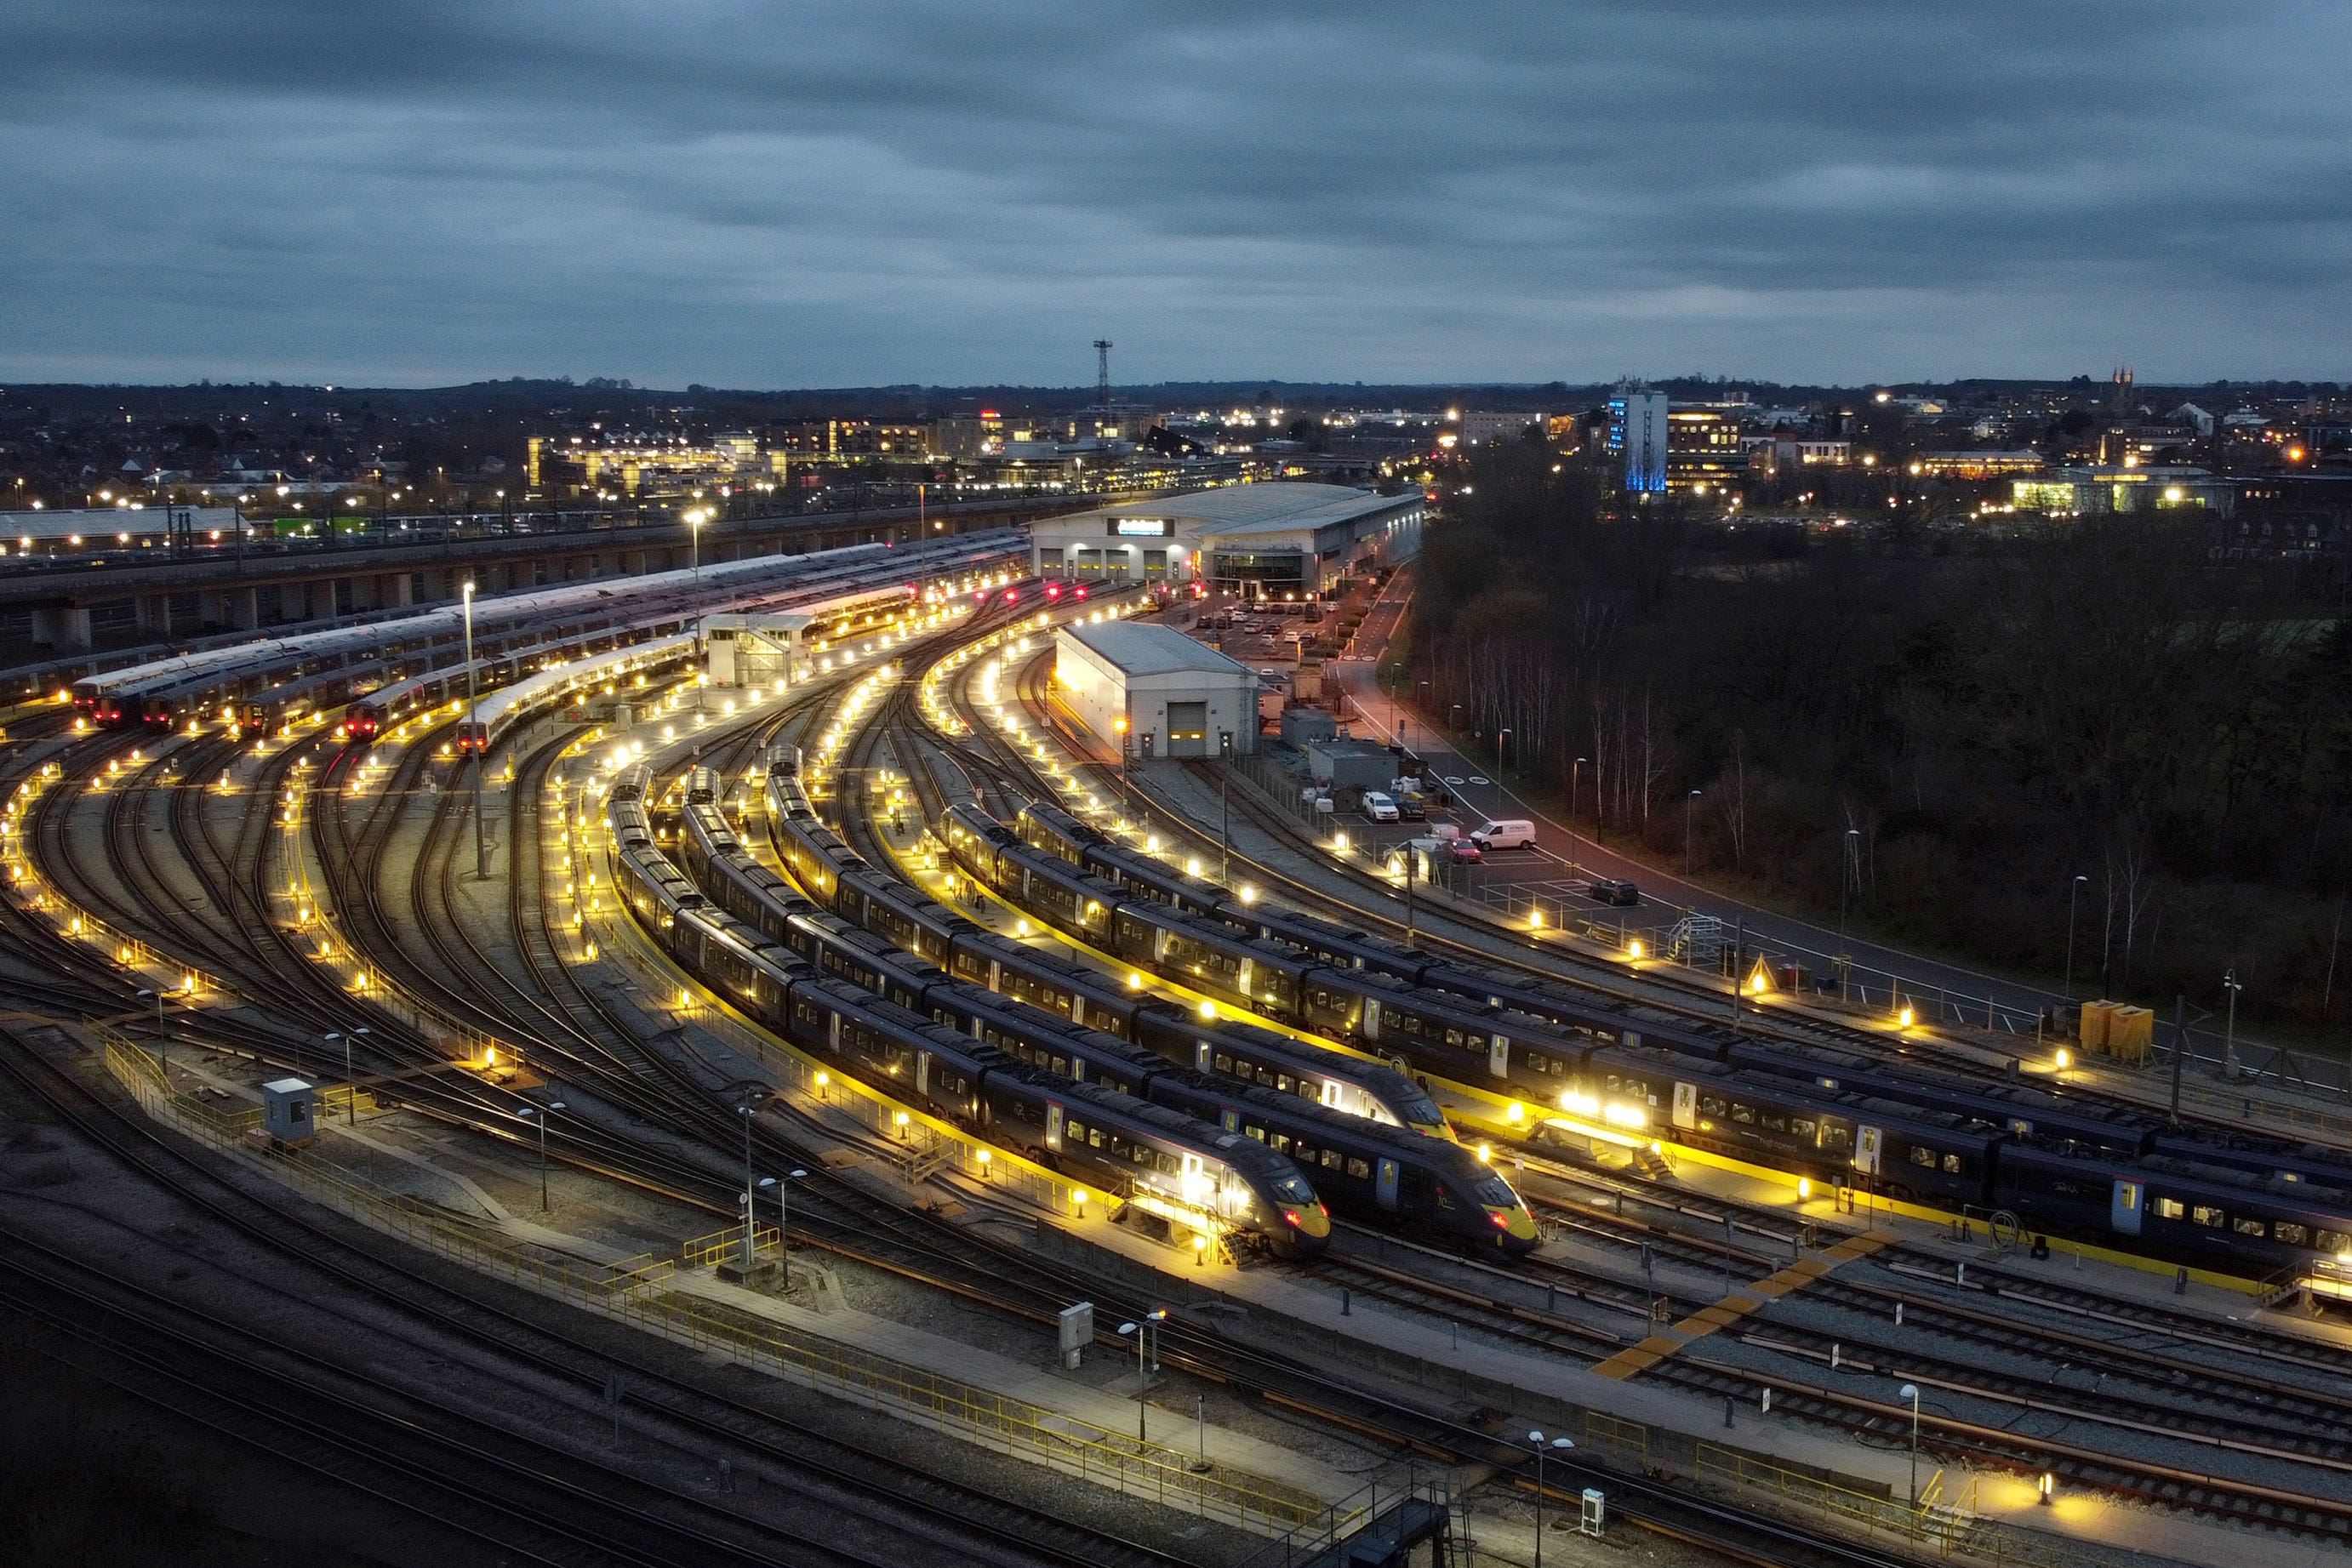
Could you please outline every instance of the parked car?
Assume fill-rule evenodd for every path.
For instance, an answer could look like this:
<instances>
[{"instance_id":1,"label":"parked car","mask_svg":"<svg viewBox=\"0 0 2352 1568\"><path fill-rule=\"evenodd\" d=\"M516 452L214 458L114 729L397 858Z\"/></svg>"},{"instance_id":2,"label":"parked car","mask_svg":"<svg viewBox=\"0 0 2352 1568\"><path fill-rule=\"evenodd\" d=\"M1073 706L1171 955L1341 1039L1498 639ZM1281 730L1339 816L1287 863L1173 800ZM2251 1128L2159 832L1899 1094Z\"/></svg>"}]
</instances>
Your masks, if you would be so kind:
<instances>
[{"instance_id":1,"label":"parked car","mask_svg":"<svg viewBox=\"0 0 2352 1568\"><path fill-rule=\"evenodd\" d=\"M1367 820L1378 823L1399 821L1401 815L1399 806L1392 797L1379 791L1366 791L1362 798L1361 809Z\"/></svg>"},{"instance_id":2,"label":"parked car","mask_svg":"<svg viewBox=\"0 0 2352 1568\"><path fill-rule=\"evenodd\" d=\"M1590 884L1589 896L1601 904L1618 906L1630 906L1639 904L1640 896L1637 885L1631 881L1617 879L1596 879Z\"/></svg>"},{"instance_id":3,"label":"parked car","mask_svg":"<svg viewBox=\"0 0 2352 1568\"><path fill-rule=\"evenodd\" d=\"M1532 821L1515 819L1500 819L1487 821L1473 831L1470 837L1486 850L1533 848L1538 839Z\"/></svg>"},{"instance_id":4,"label":"parked car","mask_svg":"<svg viewBox=\"0 0 2352 1568\"><path fill-rule=\"evenodd\" d=\"M1425 821L1427 816L1427 806L1423 798L1416 792L1408 792L1398 793L1393 797L1402 819L1409 821Z\"/></svg>"}]
</instances>

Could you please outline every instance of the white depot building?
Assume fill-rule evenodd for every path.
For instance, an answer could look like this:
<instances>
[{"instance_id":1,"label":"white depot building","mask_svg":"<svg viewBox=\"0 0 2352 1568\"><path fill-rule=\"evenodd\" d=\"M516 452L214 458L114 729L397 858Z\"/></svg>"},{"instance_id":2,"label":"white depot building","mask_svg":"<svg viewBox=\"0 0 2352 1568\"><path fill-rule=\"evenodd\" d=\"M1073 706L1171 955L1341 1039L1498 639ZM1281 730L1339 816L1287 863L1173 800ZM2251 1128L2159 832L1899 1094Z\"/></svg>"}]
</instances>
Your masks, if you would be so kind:
<instances>
[{"instance_id":1,"label":"white depot building","mask_svg":"<svg viewBox=\"0 0 2352 1568\"><path fill-rule=\"evenodd\" d=\"M1416 552L1427 502L1418 487L1391 496L1328 484L1283 481L1243 484L1036 521L1030 526L1034 567L1039 576L1083 580L1203 581L1217 591L1275 600L1312 598L1340 578L1373 563L1391 564Z\"/></svg>"},{"instance_id":2,"label":"white depot building","mask_svg":"<svg viewBox=\"0 0 2352 1568\"><path fill-rule=\"evenodd\" d=\"M1114 621L1068 626L1057 631L1055 680L1058 699L1091 734L1115 751L1131 742L1135 758L1209 758L1247 755L1256 750L1259 677L1248 667L1165 624Z\"/></svg>"}]
</instances>

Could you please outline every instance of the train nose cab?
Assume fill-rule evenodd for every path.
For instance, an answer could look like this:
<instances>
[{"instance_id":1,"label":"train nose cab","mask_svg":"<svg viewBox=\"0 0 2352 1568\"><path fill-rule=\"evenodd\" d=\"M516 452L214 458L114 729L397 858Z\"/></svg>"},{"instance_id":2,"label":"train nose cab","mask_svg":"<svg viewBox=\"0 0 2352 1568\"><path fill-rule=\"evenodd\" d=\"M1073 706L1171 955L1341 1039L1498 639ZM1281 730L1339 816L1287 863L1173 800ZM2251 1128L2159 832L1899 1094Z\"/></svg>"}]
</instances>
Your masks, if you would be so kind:
<instances>
[{"instance_id":1,"label":"train nose cab","mask_svg":"<svg viewBox=\"0 0 2352 1568\"><path fill-rule=\"evenodd\" d=\"M1328 1245L1331 1229L1328 1210L1303 1176L1292 1174L1280 1176L1270 1183L1278 1224L1266 1227L1272 1249L1280 1257L1294 1259L1318 1255Z\"/></svg>"},{"instance_id":2,"label":"train nose cab","mask_svg":"<svg viewBox=\"0 0 2352 1568\"><path fill-rule=\"evenodd\" d=\"M1541 1239L1540 1231L1532 1215L1517 1194L1500 1176L1490 1176L1480 1182L1477 1195L1495 1231L1494 1239L1498 1248L1507 1255L1517 1256L1532 1251Z\"/></svg>"}]
</instances>

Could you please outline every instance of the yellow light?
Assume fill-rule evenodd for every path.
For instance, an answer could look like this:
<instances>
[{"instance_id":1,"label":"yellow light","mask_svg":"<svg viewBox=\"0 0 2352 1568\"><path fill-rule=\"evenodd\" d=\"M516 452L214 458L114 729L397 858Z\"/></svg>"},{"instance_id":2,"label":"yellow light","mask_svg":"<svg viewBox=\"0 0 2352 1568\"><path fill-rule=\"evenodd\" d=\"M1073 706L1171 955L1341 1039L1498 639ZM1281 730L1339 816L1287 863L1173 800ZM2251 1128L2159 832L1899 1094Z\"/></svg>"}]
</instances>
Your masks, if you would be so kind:
<instances>
[{"instance_id":1,"label":"yellow light","mask_svg":"<svg viewBox=\"0 0 2352 1568\"><path fill-rule=\"evenodd\" d=\"M1639 961L1643 956L1643 944L1640 938L1634 938L1629 943L1628 951L1630 958Z\"/></svg>"},{"instance_id":2,"label":"yellow light","mask_svg":"<svg viewBox=\"0 0 2352 1568\"><path fill-rule=\"evenodd\" d=\"M1522 1103L1514 1102L1507 1109L1507 1119L1512 1124L1517 1124L1524 1122L1527 1114L1526 1106Z\"/></svg>"},{"instance_id":3,"label":"yellow light","mask_svg":"<svg viewBox=\"0 0 2352 1568\"><path fill-rule=\"evenodd\" d=\"M1491 1163L1492 1151L1490 1145L1481 1144L1477 1150L1477 1156L1482 1164Z\"/></svg>"},{"instance_id":4,"label":"yellow light","mask_svg":"<svg viewBox=\"0 0 2352 1568\"><path fill-rule=\"evenodd\" d=\"M1529 917L1529 929L1540 931L1544 926L1544 919L1540 910L1531 910Z\"/></svg>"},{"instance_id":5,"label":"yellow light","mask_svg":"<svg viewBox=\"0 0 2352 1568\"><path fill-rule=\"evenodd\" d=\"M814 1078L815 1086L821 1090L828 1086L830 1082L829 1073L823 1071L819 1071Z\"/></svg>"},{"instance_id":6,"label":"yellow light","mask_svg":"<svg viewBox=\"0 0 2352 1568\"><path fill-rule=\"evenodd\" d=\"M1906 1029L1912 1027L1915 1021L1915 1010L1911 1006L1905 1006L1898 1014L1899 1026Z\"/></svg>"},{"instance_id":7,"label":"yellow light","mask_svg":"<svg viewBox=\"0 0 2352 1568\"><path fill-rule=\"evenodd\" d=\"M2055 1066L2062 1071L2068 1069L2071 1065L2071 1051L2062 1048L2055 1052Z\"/></svg>"},{"instance_id":8,"label":"yellow light","mask_svg":"<svg viewBox=\"0 0 2352 1568\"><path fill-rule=\"evenodd\" d=\"M1812 1185L1810 1178L1800 1178L1797 1184L1797 1192L1801 1200L1810 1199L1812 1193Z\"/></svg>"},{"instance_id":9,"label":"yellow light","mask_svg":"<svg viewBox=\"0 0 2352 1568\"><path fill-rule=\"evenodd\" d=\"M1071 1200L1074 1206L1081 1209L1089 1200L1089 1196L1084 1189L1073 1188L1071 1194Z\"/></svg>"},{"instance_id":10,"label":"yellow light","mask_svg":"<svg viewBox=\"0 0 2352 1568\"><path fill-rule=\"evenodd\" d=\"M1130 989L1140 990L1144 985L1144 980L1140 974L1136 972L1130 972L1128 977L1128 983Z\"/></svg>"}]
</instances>

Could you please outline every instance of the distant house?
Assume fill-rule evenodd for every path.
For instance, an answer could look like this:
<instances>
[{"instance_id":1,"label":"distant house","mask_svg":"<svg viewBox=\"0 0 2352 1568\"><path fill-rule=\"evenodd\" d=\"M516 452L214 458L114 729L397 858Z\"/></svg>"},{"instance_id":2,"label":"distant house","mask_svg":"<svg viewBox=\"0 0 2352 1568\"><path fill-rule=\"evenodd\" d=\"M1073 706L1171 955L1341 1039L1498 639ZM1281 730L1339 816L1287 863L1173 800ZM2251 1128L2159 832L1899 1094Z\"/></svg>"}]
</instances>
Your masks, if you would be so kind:
<instances>
[{"instance_id":1,"label":"distant house","mask_svg":"<svg viewBox=\"0 0 2352 1568\"><path fill-rule=\"evenodd\" d=\"M2193 427L2200 437L2210 437L2213 433L2216 422L2213 414L2193 402L2184 402L2168 413L2165 418L2168 423L2188 425Z\"/></svg>"}]
</instances>

